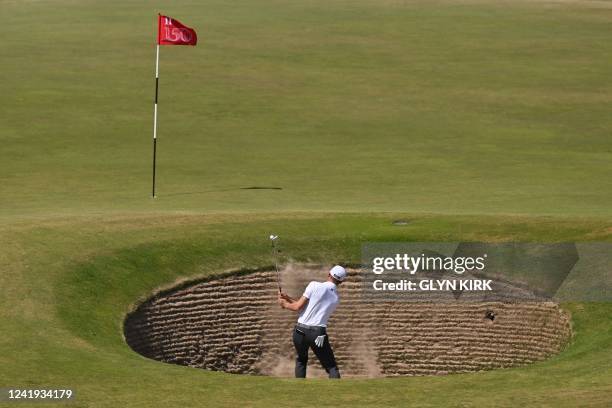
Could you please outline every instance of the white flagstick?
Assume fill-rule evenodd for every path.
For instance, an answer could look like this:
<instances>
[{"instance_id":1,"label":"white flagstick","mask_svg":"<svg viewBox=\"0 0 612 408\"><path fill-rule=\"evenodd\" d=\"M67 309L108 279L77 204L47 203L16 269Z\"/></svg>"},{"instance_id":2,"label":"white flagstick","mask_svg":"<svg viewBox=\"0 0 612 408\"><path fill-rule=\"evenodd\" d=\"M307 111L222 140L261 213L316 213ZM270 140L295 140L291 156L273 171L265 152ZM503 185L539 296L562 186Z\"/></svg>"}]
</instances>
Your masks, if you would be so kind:
<instances>
[{"instance_id":1,"label":"white flagstick","mask_svg":"<svg viewBox=\"0 0 612 408\"><path fill-rule=\"evenodd\" d=\"M159 55L160 47L158 42L156 49L156 68L155 77L156 75L155 84L155 90L154 113L153 141L153 165L152 188L152 197L155 198L156 197L155 192L156 170L156 151L157 129L158 98L159 71Z\"/></svg>"}]
</instances>

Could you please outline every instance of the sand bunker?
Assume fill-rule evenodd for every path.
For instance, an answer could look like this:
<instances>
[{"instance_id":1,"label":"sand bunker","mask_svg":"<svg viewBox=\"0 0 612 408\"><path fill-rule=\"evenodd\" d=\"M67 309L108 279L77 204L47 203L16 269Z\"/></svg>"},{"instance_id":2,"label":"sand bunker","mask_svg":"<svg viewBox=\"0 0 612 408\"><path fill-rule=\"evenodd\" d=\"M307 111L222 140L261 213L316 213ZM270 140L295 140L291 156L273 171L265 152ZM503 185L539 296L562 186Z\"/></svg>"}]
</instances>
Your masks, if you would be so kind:
<instances>
[{"instance_id":1,"label":"sand bunker","mask_svg":"<svg viewBox=\"0 0 612 408\"><path fill-rule=\"evenodd\" d=\"M542 360L560 351L571 336L569 316L552 301L514 303L492 302L421 303L395 302L365 302L361 296L361 281L359 272L352 269L349 273L349 281L340 287L341 304L330 321L329 333L342 375L371 377L409 375L435 375L478 371L522 365ZM170 363L233 373L293 376L294 349L291 340L291 333L296 317L295 313L280 309L276 303L276 274L272 272L257 272L199 282L189 286L155 295L127 316L124 329L126 341L133 350L149 358ZM283 272L284 291L298 298L307 283L314 279L323 280L326 273L326 268L289 265ZM308 377L325 376L311 352Z\"/></svg>"}]
</instances>

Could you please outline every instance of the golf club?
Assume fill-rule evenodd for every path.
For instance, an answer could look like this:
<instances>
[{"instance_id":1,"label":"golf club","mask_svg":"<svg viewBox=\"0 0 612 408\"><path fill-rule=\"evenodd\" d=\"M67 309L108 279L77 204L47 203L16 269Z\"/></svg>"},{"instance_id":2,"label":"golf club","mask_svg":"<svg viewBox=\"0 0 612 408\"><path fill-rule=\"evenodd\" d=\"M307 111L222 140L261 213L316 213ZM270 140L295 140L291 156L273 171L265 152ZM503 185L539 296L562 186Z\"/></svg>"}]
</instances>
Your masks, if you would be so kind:
<instances>
[{"instance_id":1,"label":"golf club","mask_svg":"<svg viewBox=\"0 0 612 408\"><path fill-rule=\"evenodd\" d=\"M278 251L276 246L276 242L279 238L278 235L270 235L269 238L271 240L272 248L272 254L274 259L276 272L277 276L277 283L279 292L282 292L281 288L280 277L280 273L278 265Z\"/></svg>"}]
</instances>

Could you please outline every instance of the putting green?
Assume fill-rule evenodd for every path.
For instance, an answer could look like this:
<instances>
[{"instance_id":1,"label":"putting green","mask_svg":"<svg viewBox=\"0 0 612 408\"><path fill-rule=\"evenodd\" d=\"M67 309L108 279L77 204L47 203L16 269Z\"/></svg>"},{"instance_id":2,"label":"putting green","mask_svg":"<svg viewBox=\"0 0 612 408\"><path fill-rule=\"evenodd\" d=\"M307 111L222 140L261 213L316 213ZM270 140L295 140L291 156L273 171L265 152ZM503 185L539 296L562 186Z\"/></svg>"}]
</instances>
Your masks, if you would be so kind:
<instances>
[{"instance_id":1,"label":"putting green","mask_svg":"<svg viewBox=\"0 0 612 408\"><path fill-rule=\"evenodd\" d=\"M2 90L0 214L6 216L116 212L195 211L233 212L326 211L388 211L454 214L515 214L610 217L612 213L612 155L610 101L612 53L612 11L604 2L452 1L319 0L304 2L266 0L149 2L145 1L8 1L2 2L3 26L10 39L2 46ZM197 47L163 47L161 51L158 200L149 201L154 80L154 34L156 12L169 14L198 30L200 42ZM280 187L284 190L244 190L256 186Z\"/></svg>"}]
</instances>

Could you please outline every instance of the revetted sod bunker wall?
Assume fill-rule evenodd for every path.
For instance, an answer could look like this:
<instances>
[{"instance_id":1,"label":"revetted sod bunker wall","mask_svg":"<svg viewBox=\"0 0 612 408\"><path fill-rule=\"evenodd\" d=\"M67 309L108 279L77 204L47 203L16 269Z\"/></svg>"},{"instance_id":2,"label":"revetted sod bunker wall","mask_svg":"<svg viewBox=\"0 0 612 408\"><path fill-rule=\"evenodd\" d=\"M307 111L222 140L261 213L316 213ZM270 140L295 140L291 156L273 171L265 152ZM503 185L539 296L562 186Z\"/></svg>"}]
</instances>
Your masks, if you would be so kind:
<instances>
[{"instance_id":1,"label":"revetted sod bunker wall","mask_svg":"<svg viewBox=\"0 0 612 408\"><path fill-rule=\"evenodd\" d=\"M340 287L341 303L330 322L329 334L343 376L373 376L428 375L469 372L522 365L541 360L559 352L571 336L569 315L552 302L498 303L448 303L364 302L360 297L361 282L357 271L350 271L349 281ZM292 376L294 356L290 335L297 315L279 308L276 302L276 276L274 272L257 272L199 282L184 288L160 293L142 304L126 318L124 330L127 342L132 349L146 357L170 363L226 372L286 376ZM298 297L309 280L325 277L323 269L304 268L283 270L284 287L290 295ZM312 353L308 376L324 375Z\"/></svg>"}]
</instances>

